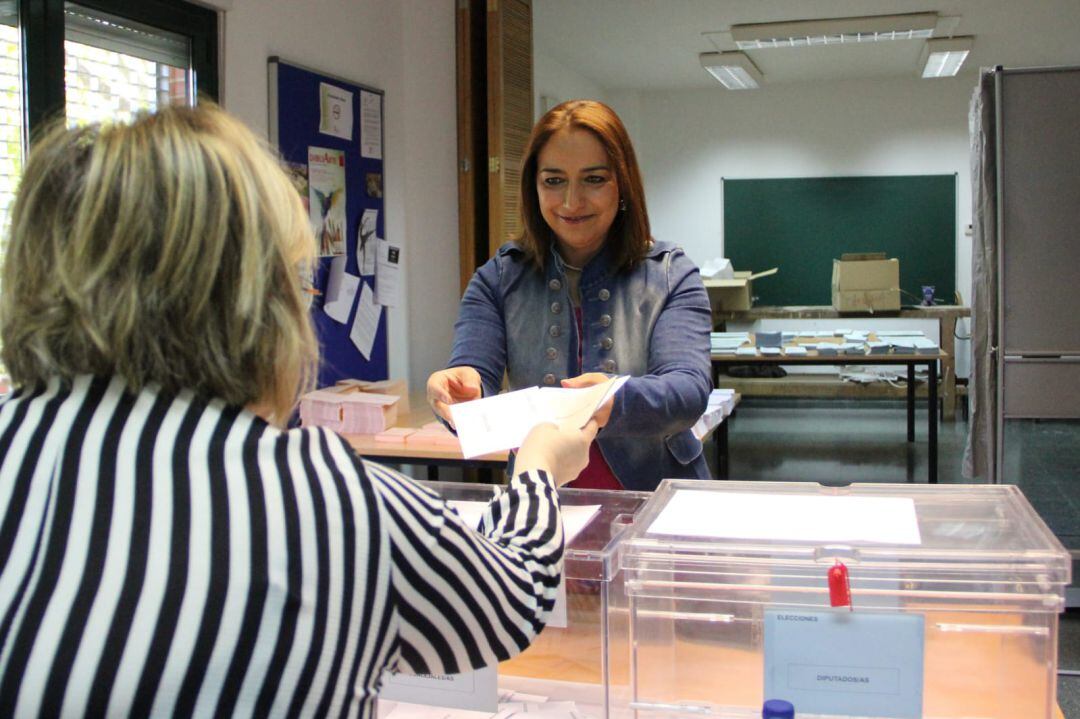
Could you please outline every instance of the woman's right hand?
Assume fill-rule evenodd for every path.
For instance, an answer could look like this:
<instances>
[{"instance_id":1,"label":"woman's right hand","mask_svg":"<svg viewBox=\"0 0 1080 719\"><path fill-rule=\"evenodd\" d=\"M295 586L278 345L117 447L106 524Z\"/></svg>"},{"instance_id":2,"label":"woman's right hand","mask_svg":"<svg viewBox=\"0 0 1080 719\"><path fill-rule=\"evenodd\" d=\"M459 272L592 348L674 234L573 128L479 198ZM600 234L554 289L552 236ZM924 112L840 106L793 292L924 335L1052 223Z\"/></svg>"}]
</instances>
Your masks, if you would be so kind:
<instances>
[{"instance_id":1,"label":"woman's right hand","mask_svg":"<svg viewBox=\"0 0 1080 719\"><path fill-rule=\"evenodd\" d=\"M449 410L449 405L481 398L482 394L482 384L480 376L476 369L466 366L458 366L434 372L427 380L427 399L434 413L453 426L453 422Z\"/></svg>"},{"instance_id":2,"label":"woman's right hand","mask_svg":"<svg viewBox=\"0 0 1080 719\"><path fill-rule=\"evenodd\" d=\"M595 420L590 420L582 429L559 427L551 423L544 423L536 426L529 432L517 453L514 465L516 474L527 470L543 470L553 477L557 485L561 486L576 479L589 462L589 448L597 433L598 427Z\"/></svg>"}]
</instances>

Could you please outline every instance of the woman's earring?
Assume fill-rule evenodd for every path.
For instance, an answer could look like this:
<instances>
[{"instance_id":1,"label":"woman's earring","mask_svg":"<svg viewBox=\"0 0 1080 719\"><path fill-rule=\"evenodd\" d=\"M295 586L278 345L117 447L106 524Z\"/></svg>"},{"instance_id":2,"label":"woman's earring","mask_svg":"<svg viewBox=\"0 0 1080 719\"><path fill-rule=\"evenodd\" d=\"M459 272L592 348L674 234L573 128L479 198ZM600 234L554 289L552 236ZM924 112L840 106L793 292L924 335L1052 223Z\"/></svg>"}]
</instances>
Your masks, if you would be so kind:
<instances>
[{"instance_id":1,"label":"woman's earring","mask_svg":"<svg viewBox=\"0 0 1080 719\"><path fill-rule=\"evenodd\" d=\"M619 206L619 211L621 211L625 212L627 208L626 201L625 199L620 199Z\"/></svg>"}]
</instances>

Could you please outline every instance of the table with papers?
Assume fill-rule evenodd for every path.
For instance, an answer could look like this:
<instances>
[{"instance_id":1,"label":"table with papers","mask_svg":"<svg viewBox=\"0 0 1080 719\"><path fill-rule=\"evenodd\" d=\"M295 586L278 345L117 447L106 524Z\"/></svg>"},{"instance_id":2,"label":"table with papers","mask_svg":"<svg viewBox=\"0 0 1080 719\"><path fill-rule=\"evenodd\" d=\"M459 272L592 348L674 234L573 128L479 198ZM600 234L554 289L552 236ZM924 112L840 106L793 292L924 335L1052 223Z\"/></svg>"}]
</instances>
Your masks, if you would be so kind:
<instances>
[{"instance_id":1,"label":"table with papers","mask_svg":"<svg viewBox=\"0 0 1080 719\"><path fill-rule=\"evenodd\" d=\"M420 436L410 436L399 442L387 442L384 436L369 434L343 434L345 438L356 452L365 457L389 464L421 465L427 467L427 479L438 481L440 467L462 467L479 469L483 473L481 481L501 481L490 476L491 472L505 470L509 454L506 450L495 451L466 459L460 445L441 443L424 433ZM711 433L714 438L714 448L717 471L720 478L727 477L728 457L728 418L734 411L741 398L738 394L714 390L704 415L695 426L695 435L704 442ZM411 411L398 414L396 429L419 429L432 425L436 420L423 394L411 398Z\"/></svg>"},{"instance_id":2,"label":"table with papers","mask_svg":"<svg viewBox=\"0 0 1080 719\"><path fill-rule=\"evenodd\" d=\"M755 336L747 332L746 339L735 345L736 336L719 348L715 342L711 354L714 385L718 384L721 370L732 365L886 365L904 366L907 370L906 401L907 417L907 442L915 442L915 407L916 367L925 366L927 374L927 400L928 483L937 483L938 447L938 363L949 358L939 347L891 347L885 352L870 351L825 353L817 348L822 343L799 339L780 348L755 348ZM862 344L867 347L879 339L870 332ZM805 351L794 355L788 351L791 346L801 346ZM838 342L830 343L846 349L856 343ZM762 352L769 349L776 349L776 352Z\"/></svg>"},{"instance_id":3,"label":"table with papers","mask_svg":"<svg viewBox=\"0 0 1080 719\"><path fill-rule=\"evenodd\" d=\"M937 305L930 307L916 306L902 308L899 312L876 315L885 318L936 320L939 324L939 340L943 356L940 369L942 414L945 421L951 421L955 415L957 393L955 369L955 342L958 321L971 316L971 307L952 305ZM839 324L855 315L841 313L831 306L756 306L746 310L731 311L713 310L713 320L718 329L723 329L728 322L748 323L763 320L834 320Z\"/></svg>"}]
</instances>

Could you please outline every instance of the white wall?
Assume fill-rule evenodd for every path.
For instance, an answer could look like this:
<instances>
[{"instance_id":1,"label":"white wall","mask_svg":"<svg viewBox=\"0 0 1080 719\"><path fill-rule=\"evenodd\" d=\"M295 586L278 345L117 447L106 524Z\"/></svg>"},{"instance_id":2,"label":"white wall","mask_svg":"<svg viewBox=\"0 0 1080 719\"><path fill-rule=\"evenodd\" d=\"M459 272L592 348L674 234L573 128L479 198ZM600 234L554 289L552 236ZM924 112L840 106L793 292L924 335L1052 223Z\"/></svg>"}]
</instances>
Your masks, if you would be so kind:
<instances>
[{"instance_id":1,"label":"white wall","mask_svg":"<svg viewBox=\"0 0 1080 719\"><path fill-rule=\"evenodd\" d=\"M722 178L765 178L861 175L958 174L956 258L957 287L966 302L971 301L971 241L963 232L971 220L971 202L967 110L975 80L970 76L937 80L904 79L842 81L769 87L756 91L697 90L611 94L611 102L630 130L643 171L653 233L658 239L676 242L699 264L723 254ZM958 343L958 375L967 375L967 343Z\"/></svg>"},{"instance_id":2,"label":"white wall","mask_svg":"<svg viewBox=\"0 0 1080 719\"><path fill-rule=\"evenodd\" d=\"M415 0L232 0L225 6L222 66L223 105L265 136L267 129L267 57L277 55L292 62L385 90L385 218L387 238L403 243L405 260L405 304L388 311L390 376L408 379L412 387L421 387L429 372L443 365L448 355L457 297L456 110L455 101L454 4Z\"/></svg>"},{"instance_id":3,"label":"white wall","mask_svg":"<svg viewBox=\"0 0 1080 719\"><path fill-rule=\"evenodd\" d=\"M537 120L552 106L564 101L574 99L592 99L607 103L606 93L600 86L552 56L546 54L534 47L533 70L534 115ZM545 106L544 97L551 100L550 106Z\"/></svg>"}]
</instances>

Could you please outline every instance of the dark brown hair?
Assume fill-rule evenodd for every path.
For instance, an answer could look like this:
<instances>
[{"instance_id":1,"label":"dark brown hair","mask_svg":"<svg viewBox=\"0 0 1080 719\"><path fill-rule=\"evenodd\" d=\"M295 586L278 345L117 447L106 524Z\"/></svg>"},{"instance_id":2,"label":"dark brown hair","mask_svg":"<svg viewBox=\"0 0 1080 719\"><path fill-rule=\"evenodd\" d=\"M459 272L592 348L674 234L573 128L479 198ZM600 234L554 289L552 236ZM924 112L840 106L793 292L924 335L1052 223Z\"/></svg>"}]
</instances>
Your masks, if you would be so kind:
<instances>
[{"instance_id":1,"label":"dark brown hair","mask_svg":"<svg viewBox=\"0 0 1080 719\"><path fill-rule=\"evenodd\" d=\"M630 270L643 259L650 243L650 229L641 177L633 147L626 129L615 112L605 104L591 100L571 100L552 108L536 123L527 142L520 180L520 204L524 230L518 241L531 261L538 267L544 267L551 246L555 239L554 233L542 217L536 186L538 155L553 134L566 128L580 128L590 131L604 147L613 167L619 191L620 206L608 234L613 266L620 270Z\"/></svg>"}]
</instances>

